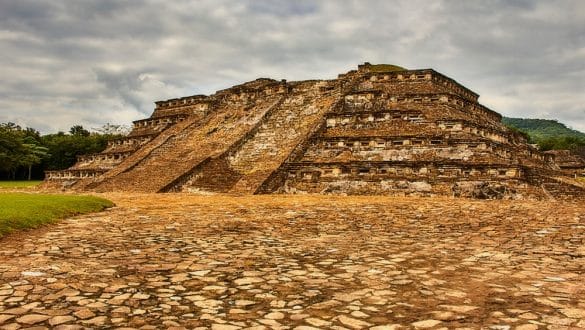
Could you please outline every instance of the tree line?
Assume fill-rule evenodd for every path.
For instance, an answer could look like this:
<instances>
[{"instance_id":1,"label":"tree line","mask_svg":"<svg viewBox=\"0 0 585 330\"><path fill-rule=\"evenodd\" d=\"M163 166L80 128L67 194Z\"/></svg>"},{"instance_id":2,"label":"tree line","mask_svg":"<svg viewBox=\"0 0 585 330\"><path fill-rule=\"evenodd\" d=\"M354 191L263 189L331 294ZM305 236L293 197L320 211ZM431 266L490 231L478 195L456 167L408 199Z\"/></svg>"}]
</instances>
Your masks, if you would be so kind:
<instances>
[{"instance_id":1,"label":"tree line","mask_svg":"<svg viewBox=\"0 0 585 330\"><path fill-rule=\"evenodd\" d=\"M127 133L127 127L117 125L107 124L91 132L80 125L76 125L70 128L69 132L60 132L52 134L42 135L36 129L28 127L24 128L11 122L7 123L0 123L0 180L15 180L32 179L39 180L43 179L45 170L60 170L68 168L74 165L79 155L97 153L105 149L109 140L121 137Z\"/></svg>"}]
</instances>

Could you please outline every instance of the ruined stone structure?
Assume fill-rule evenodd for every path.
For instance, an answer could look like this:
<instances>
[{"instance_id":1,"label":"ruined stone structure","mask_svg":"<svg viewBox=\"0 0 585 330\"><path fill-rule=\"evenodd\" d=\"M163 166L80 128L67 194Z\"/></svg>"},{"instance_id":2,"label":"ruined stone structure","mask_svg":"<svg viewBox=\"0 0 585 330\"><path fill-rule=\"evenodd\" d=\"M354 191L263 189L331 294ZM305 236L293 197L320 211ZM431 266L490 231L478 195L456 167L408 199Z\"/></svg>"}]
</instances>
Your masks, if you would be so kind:
<instances>
[{"instance_id":1,"label":"ruined stone structure","mask_svg":"<svg viewBox=\"0 0 585 330\"><path fill-rule=\"evenodd\" d=\"M134 122L132 133L123 139L112 141L103 153L79 157L79 162L69 170L47 173L47 183L82 190L152 192L202 191L244 194L271 193L313 193L408 195L449 195L483 198L582 196L585 191L583 185L563 175L551 154L542 153L529 145L524 137L509 130L502 124L500 115L478 103L478 95L449 78L431 69L408 70L388 65L371 65L367 63L333 80L316 80L291 82L260 79L217 92L209 96L200 95L157 102L151 118Z\"/></svg>"},{"instance_id":2,"label":"ruined stone structure","mask_svg":"<svg viewBox=\"0 0 585 330\"><path fill-rule=\"evenodd\" d=\"M585 178L585 158L576 153L574 153L568 150L551 150L544 153L554 156L555 162L560 168L565 175L571 176L577 178Z\"/></svg>"}]
</instances>

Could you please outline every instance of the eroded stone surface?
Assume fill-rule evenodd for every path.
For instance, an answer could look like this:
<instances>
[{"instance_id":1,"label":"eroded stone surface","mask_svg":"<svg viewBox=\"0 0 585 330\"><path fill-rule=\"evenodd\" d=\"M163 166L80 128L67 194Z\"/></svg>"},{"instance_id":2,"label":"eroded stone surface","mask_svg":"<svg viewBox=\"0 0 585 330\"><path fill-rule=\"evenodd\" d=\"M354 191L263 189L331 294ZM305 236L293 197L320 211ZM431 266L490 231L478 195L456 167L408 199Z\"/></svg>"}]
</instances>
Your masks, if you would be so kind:
<instances>
[{"instance_id":1,"label":"eroded stone surface","mask_svg":"<svg viewBox=\"0 0 585 330\"><path fill-rule=\"evenodd\" d=\"M172 195L138 195L110 194L118 207L99 214L77 217L42 229L19 233L0 239L0 329L34 328L66 329L95 328L172 328L252 329L274 328L289 329L366 328L383 329L416 328L557 329L585 327L585 255L581 252L585 241L585 205L581 203L514 201L483 202L458 199L427 198L260 196L249 197Z\"/></svg>"}]
</instances>

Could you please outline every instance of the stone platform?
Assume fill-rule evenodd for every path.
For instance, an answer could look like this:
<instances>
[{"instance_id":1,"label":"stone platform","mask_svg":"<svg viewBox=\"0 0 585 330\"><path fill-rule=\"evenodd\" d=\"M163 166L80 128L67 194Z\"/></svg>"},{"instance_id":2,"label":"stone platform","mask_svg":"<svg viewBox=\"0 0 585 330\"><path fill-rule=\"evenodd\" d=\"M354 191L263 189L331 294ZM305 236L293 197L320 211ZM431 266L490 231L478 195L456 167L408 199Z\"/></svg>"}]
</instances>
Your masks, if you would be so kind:
<instances>
[{"instance_id":1,"label":"stone platform","mask_svg":"<svg viewBox=\"0 0 585 330\"><path fill-rule=\"evenodd\" d=\"M199 196L180 194L104 194L119 206L101 213L73 218L40 229L14 234L0 239L0 329L78 329L85 328L198 329L397 329L402 328L585 329L585 205L581 203L524 201L475 201L463 199L433 198L299 196Z\"/></svg>"}]
</instances>

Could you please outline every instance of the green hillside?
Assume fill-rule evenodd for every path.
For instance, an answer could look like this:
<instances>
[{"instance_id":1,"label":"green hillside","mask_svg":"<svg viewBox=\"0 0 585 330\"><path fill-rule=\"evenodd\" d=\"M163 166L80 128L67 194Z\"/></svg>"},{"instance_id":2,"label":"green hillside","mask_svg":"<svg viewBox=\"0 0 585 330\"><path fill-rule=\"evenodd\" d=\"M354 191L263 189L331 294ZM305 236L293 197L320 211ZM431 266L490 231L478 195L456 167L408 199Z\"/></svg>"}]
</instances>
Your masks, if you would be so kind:
<instances>
[{"instance_id":1,"label":"green hillside","mask_svg":"<svg viewBox=\"0 0 585 330\"><path fill-rule=\"evenodd\" d=\"M585 133L569 128L565 125L555 120L538 119L516 118L503 117L502 122L509 127L514 128L529 135L531 142L539 145L542 150L561 149L573 149L585 146Z\"/></svg>"}]
</instances>

